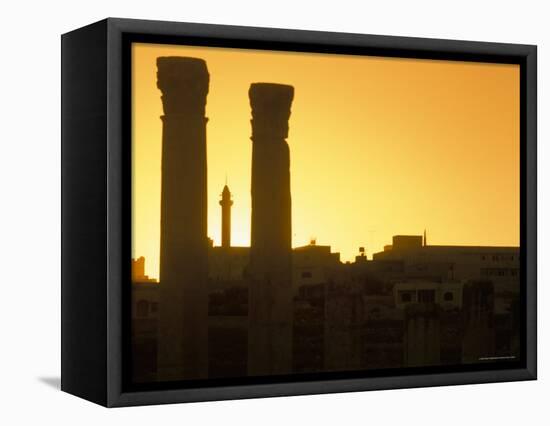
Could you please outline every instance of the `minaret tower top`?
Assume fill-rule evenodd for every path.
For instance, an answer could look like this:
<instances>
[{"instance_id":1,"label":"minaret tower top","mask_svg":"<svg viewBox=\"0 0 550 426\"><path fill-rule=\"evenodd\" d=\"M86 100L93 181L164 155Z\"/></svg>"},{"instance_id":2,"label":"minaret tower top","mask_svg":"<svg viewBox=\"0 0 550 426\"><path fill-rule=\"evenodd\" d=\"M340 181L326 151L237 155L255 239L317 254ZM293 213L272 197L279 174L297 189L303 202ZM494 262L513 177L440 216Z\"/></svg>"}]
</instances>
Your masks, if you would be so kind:
<instances>
[{"instance_id":1,"label":"minaret tower top","mask_svg":"<svg viewBox=\"0 0 550 426\"><path fill-rule=\"evenodd\" d=\"M223 189L219 203L222 208L222 247L227 248L231 246L231 207L233 204L231 197L231 193L226 183Z\"/></svg>"}]
</instances>

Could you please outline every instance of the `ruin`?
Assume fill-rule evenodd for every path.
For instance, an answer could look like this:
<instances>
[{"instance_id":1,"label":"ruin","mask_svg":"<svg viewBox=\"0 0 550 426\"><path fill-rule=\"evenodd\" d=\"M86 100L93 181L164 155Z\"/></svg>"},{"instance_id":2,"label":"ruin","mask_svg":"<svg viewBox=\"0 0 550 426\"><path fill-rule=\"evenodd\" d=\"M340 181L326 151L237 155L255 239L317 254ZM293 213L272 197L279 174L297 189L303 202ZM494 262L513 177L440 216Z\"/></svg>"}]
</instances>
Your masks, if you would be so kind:
<instances>
[{"instance_id":1,"label":"ruin","mask_svg":"<svg viewBox=\"0 0 550 426\"><path fill-rule=\"evenodd\" d=\"M182 57L158 57L157 62L157 85L162 93L163 114L162 157L160 262L160 294L158 354L158 379L162 381L206 378L208 374L208 306L207 283L208 268L207 209L206 123L205 108L209 85L209 76L205 61L196 58Z\"/></svg>"},{"instance_id":2,"label":"ruin","mask_svg":"<svg viewBox=\"0 0 550 426\"><path fill-rule=\"evenodd\" d=\"M292 287L290 160L289 149L286 139L288 137L290 109L294 94L294 87L286 85L266 83L255 83L250 86L249 96L252 113L252 174L251 189L252 205L250 261L248 374L254 375L286 374L292 371L292 318L293 314Z\"/></svg>"}]
</instances>

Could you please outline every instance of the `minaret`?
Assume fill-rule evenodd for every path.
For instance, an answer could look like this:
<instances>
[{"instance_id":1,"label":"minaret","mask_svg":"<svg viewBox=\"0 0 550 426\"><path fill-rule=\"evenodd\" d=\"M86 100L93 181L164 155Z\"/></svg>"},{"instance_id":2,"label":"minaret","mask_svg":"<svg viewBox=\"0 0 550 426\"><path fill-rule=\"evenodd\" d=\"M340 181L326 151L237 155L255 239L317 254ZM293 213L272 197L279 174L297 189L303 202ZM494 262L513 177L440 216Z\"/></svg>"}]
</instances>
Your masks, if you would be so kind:
<instances>
[{"instance_id":1,"label":"minaret","mask_svg":"<svg viewBox=\"0 0 550 426\"><path fill-rule=\"evenodd\" d=\"M206 378L208 374L208 305L207 282L208 267L206 129L205 105L209 86L209 76L205 61L201 59L185 57L158 57L157 62L157 85L162 94L163 114L161 199L160 250L160 284L158 350L158 380L163 381Z\"/></svg>"},{"instance_id":2,"label":"minaret","mask_svg":"<svg viewBox=\"0 0 550 426\"><path fill-rule=\"evenodd\" d=\"M424 229L423 242L423 246L425 247L427 246L427 242L426 229Z\"/></svg>"},{"instance_id":3,"label":"minaret","mask_svg":"<svg viewBox=\"0 0 550 426\"><path fill-rule=\"evenodd\" d=\"M229 248L231 245L231 206L233 205L233 201L231 199L231 194L227 184L223 187L222 195L221 193L222 199L218 202L222 208L222 248Z\"/></svg>"},{"instance_id":4,"label":"minaret","mask_svg":"<svg viewBox=\"0 0 550 426\"><path fill-rule=\"evenodd\" d=\"M293 86L267 83L256 83L251 85L249 95L252 112L252 175L251 188L252 204L250 261L249 272L251 281L249 287L249 329L248 374L255 375L288 374L292 369L292 328L291 231L290 155L286 138L288 137L290 109L294 94Z\"/></svg>"}]
</instances>

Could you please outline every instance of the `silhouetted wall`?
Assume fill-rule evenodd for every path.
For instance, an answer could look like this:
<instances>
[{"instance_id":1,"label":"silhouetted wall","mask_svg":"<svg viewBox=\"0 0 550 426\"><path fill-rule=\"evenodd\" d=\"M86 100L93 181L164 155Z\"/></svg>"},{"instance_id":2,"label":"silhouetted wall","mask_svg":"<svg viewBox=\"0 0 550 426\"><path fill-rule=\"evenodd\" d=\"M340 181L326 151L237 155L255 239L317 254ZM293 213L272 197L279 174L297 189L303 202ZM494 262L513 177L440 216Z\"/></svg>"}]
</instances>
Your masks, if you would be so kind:
<instances>
[{"instance_id":1,"label":"silhouetted wall","mask_svg":"<svg viewBox=\"0 0 550 426\"><path fill-rule=\"evenodd\" d=\"M205 107L209 84L209 76L205 62L201 59L182 57L159 57L157 61L157 84L162 93L163 115L161 213L160 270L161 293L159 311L159 326L158 379L167 380L206 378L208 374L208 309L207 286L208 263L207 256L207 183L206 148L206 126Z\"/></svg>"},{"instance_id":2,"label":"silhouetted wall","mask_svg":"<svg viewBox=\"0 0 550 426\"><path fill-rule=\"evenodd\" d=\"M293 86L264 83L256 83L251 85L249 95L252 112L252 179L251 186L252 206L251 233L249 307L249 346L248 369L250 375L281 374L292 372L292 317L291 224L290 164L289 148L286 139L288 135L288 122L294 91Z\"/></svg>"}]
</instances>

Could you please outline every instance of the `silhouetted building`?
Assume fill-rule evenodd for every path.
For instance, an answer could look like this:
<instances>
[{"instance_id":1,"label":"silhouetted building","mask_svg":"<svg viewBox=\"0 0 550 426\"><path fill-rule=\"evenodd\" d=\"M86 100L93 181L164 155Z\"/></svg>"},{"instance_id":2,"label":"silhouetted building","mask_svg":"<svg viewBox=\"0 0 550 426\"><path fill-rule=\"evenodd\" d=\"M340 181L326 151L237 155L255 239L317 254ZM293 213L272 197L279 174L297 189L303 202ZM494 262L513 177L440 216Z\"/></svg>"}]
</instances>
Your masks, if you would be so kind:
<instances>
[{"instance_id":1,"label":"silhouetted building","mask_svg":"<svg viewBox=\"0 0 550 426\"><path fill-rule=\"evenodd\" d=\"M136 259L132 259L132 282L156 282L156 280L149 278L145 273L145 258L142 256Z\"/></svg>"},{"instance_id":2,"label":"silhouetted building","mask_svg":"<svg viewBox=\"0 0 550 426\"><path fill-rule=\"evenodd\" d=\"M225 185L221 194L222 198L219 203L222 208L222 247L227 248L231 246L231 206L233 205L233 201L231 199L231 194L227 185Z\"/></svg>"},{"instance_id":3,"label":"silhouetted building","mask_svg":"<svg viewBox=\"0 0 550 426\"><path fill-rule=\"evenodd\" d=\"M250 247L242 247L234 246L227 248L219 246L211 246L209 249L209 271L208 275L211 282L210 290L214 290L221 289L238 282L240 286L248 285L243 280L245 275L245 271L249 265Z\"/></svg>"},{"instance_id":4,"label":"silhouetted building","mask_svg":"<svg viewBox=\"0 0 550 426\"><path fill-rule=\"evenodd\" d=\"M308 286L326 283L331 271L335 268L341 265L340 258L340 253L331 253L331 246L318 245L312 243L308 245L294 248L292 256L293 276L293 282L294 292L297 293L302 286Z\"/></svg>"},{"instance_id":5,"label":"silhouetted building","mask_svg":"<svg viewBox=\"0 0 550 426\"><path fill-rule=\"evenodd\" d=\"M423 245L422 236L393 236L393 245L385 247L384 251L373 254L373 263L372 268L379 271L389 278L401 279L405 276L409 278L448 281L489 280L495 284L497 291L519 290L517 283L519 279L519 247L462 246L449 246Z\"/></svg>"},{"instance_id":6,"label":"silhouetted building","mask_svg":"<svg viewBox=\"0 0 550 426\"><path fill-rule=\"evenodd\" d=\"M440 323L439 308L435 303L409 304L405 310L404 357L404 366L431 366L440 364L440 339L441 335L440 330Z\"/></svg>"},{"instance_id":7,"label":"silhouetted building","mask_svg":"<svg viewBox=\"0 0 550 426\"><path fill-rule=\"evenodd\" d=\"M132 320L131 335L132 355L131 359L132 369L132 378L137 383L155 381L157 368L157 337L158 315L159 306L158 301L159 294L158 290L159 286L156 280L149 278L145 273L145 259L143 256L136 259L132 259L132 282L131 305L131 316Z\"/></svg>"},{"instance_id":8,"label":"silhouetted building","mask_svg":"<svg viewBox=\"0 0 550 426\"><path fill-rule=\"evenodd\" d=\"M362 354L363 345L361 328L365 323L364 301L358 288L328 285L326 291L324 324L325 328L324 341L324 366L327 371L333 371L342 370L353 371L361 368Z\"/></svg>"},{"instance_id":9,"label":"silhouetted building","mask_svg":"<svg viewBox=\"0 0 550 426\"><path fill-rule=\"evenodd\" d=\"M471 363L485 360L490 361L495 355L495 338L494 315L494 287L492 282L488 281L477 281L468 283L464 287L464 302L463 317L464 323L463 350L462 359L464 363Z\"/></svg>"},{"instance_id":10,"label":"silhouetted building","mask_svg":"<svg viewBox=\"0 0 550 426\"><path fill-rule=\"evenodd\" d=\"M131 310L132 320L131 335L132 355L131 359L132 367L132 378L136 383L151 382L156 380L157 368L157 333L159 310L159 284L153 281L134 281L132 284L132 306Z\"/></svg>"},{"instance_id":11,"label":"silhouetted building","mask_svg":"<svg viewBox=\"0 0 550 426\"><path fill-rule=\"evenodd\" d=\"M160 256L160 300L158 370L158 379L163 380L207 378L208 356L207 316L208 312L207 277L208 272L207 215L206 117L205 108L209 84L209 76L205 61L196 58L180 57L159 57L157 61L157 84L162 93L163 111L161 215Z\"/></svg>"},{"instance_id":12,"label":"silhouetted building","mask_svg":"<svg viewBox=\"0 0 550 426\"><path fill-rule=\"evenodd\" d=\"M410 235L396 235L398 236L393 236L392 241L392 250L399 250L415 248L423 246L423 241L422 236Z\"/></svg>"},{"instance_id":13,"label":"silhouetted building","mask_svg":"<svg viewBox=\"0 0 550 426\"><path fill-rule=\"evenodd\" d=\"M462 309L462 300L463 284L459 282L438 282L419 280L410 280L412 281L394 283L393 292L395 300L395 306L399 309L403 309L412 304L426 304L431 303L440 306L442 310Z\"/></svg>"},{"instance_id":14,"label":"silhouetted building","mask_svg":"<svg viewBox=\"0 0 550 426\"><path fill-rule=\"evenodd\" d=\"M251 85L249 95L252 112L252 176L251 187L252 207L251 230L249 306L249 336L248 371L250 375L288 374L292 367L292 293L290 160L289 149L286 139L288 137L290 109L294 94L293 86L267 83L256 83Z\"/></svg>"}]
</instances>

